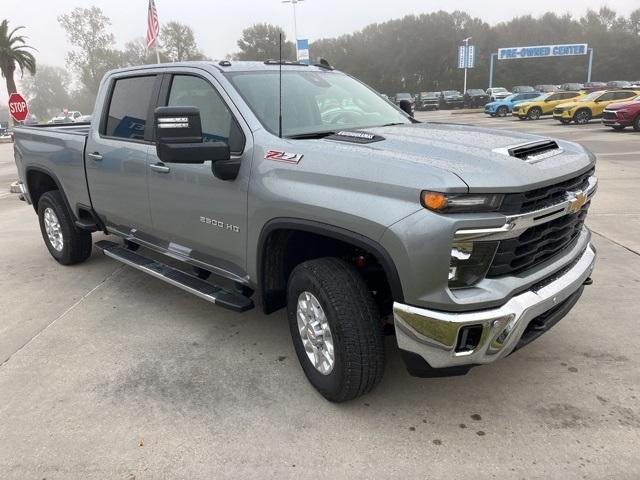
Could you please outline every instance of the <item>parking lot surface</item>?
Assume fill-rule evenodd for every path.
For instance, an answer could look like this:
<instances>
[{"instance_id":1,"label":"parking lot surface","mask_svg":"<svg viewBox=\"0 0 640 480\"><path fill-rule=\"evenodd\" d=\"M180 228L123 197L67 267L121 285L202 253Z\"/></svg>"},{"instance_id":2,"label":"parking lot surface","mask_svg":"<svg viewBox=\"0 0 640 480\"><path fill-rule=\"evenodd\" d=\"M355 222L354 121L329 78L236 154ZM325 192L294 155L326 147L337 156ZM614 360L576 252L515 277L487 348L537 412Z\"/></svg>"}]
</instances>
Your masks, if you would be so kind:
<instances>
[{"instance_id":1,"label":"parking lot surface","mask_svg":"<svg viewBox=\"0 0 640 480\"><path fill-rule=\"evenodd\" d=\"M587 217L600 255L591 286L568 317L533 344L494 365L478 367L463 377L418 380L407 375L392 337L387 338L388 363L383 382L370 395L340 406L326 402L307 382L293 351L284 311L266 317L257 310L244 314L230 313L96 253L84 264L63 268L50 257L42 241L33 208L7 192L15 176L11 145L0 145L0 385L0 479L293 478L417 478L636 479L640 477L640 341L637 334L640 303L640 202L635 201L640 175L640 132L615 132L595 122L584 126L563 126L548 118L535 122L444 112L417 113L419 119L515 129L580 142L598 155L599 192Z\"/></svg>"}]
</instances>

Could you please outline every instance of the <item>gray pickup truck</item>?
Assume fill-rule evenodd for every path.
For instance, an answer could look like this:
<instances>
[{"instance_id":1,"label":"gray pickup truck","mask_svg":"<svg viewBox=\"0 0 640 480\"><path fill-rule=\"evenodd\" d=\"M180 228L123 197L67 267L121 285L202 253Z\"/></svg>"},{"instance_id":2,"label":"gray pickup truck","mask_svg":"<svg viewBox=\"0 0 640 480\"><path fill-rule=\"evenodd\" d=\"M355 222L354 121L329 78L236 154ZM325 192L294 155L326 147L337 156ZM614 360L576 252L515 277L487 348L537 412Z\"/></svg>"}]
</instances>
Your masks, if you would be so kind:
<instances>
[{"instance_id":1,"label":"gray pickup truck","mask_svg":"<svg viewBox=\"0 0 640 480\"><path fill-rule=\"evenodd\" d=\"M410 374L427 377L465 374L473 366L494 362L531 342L564 317L577 301L590 278L596 256L584 218L596 189L595 156L577 144L518 133L447 124L421 123L355 79L324 64L312 66L270 61L264 63L224 61L147 66L109 72L102 82L91 124L15 128L15 157L25 198L38 214L44 242L54 259L65 266L86 260L92 252L92 231L113 235L121 241L100 240L94 245L108 256L223 307L241 312L253 308L255 299L267 314L286 307L295 350L308 381L329 401L346 401L368 392L382 379L385 360L384 335L394 335Z\"/></svg>"}]
</instances>

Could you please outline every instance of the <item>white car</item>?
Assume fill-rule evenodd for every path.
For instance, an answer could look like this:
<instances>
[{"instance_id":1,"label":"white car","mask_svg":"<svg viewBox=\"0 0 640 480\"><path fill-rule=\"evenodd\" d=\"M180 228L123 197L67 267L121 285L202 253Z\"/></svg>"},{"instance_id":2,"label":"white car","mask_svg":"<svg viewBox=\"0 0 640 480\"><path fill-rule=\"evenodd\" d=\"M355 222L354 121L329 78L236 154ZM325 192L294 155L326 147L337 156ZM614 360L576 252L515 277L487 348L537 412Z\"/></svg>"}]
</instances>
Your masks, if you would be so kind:
<instances>
[{"instance_id":1,"label":"white car","mask_svg":"<svg viewBox=\"0 0 640 480\"><path fill-rule=\"evenodd\" d=\"M51 119L49 123L57 124L70 123L74 123L78 121L82 117L82 113L78 111L70 111L66 112L61 112L61 114Z\"/></svg>"},{"instance_id":2,"label":"white car","mask_svg":"<svg viewBox=\"0 0 640 480\"><path fill-rule=\"evenodd\" d=\"M502 87L494 87L486 89L486 94L490 97L490 101L494 101L503 99L512 94L511 92L506 89Z\"/></svg>"}]
</instances>

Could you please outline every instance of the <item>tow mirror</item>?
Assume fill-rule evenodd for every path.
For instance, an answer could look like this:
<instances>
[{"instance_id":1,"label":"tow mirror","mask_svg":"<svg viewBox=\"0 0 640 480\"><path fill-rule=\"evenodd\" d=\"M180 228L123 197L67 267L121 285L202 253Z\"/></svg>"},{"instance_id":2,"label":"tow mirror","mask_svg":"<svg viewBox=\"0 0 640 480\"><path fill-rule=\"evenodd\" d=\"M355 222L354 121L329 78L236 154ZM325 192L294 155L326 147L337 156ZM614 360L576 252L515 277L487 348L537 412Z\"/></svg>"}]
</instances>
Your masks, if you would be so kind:
<instances>
[{"instance_id":1,"label":"tow mirror","mask_svg":"<svg viewBox=\"0 0 640 480\"><path fill-rule=\"evenodd\" d=\"M204 142L202 132L200 113L196 107L157 107L154 112L154 121L157 155L161 161L167 163L202 164L207 161L217 162L231 159L229 145L223 142Z\"/></svg>"},{"instance_id":2,"label":"tow mirror","mask_svg":"<svg viewBox=\"0 0 640 480\"><path fill-rule=\"evenodd\" d=\"M410 116L413 117L413 114L411 102L408 100L400 100L399 105L400 109L402 110Z\"/></svg>"}]
</instances>

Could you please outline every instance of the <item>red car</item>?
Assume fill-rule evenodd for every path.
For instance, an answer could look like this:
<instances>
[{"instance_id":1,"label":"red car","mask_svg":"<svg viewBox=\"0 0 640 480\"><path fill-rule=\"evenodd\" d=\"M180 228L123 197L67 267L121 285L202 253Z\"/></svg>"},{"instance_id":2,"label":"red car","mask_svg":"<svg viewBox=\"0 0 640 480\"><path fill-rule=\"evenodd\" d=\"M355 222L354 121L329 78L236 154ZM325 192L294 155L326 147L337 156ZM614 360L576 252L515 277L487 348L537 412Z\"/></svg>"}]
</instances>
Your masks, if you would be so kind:
<instances>
[{"instance_id":1,"label":"red car","mask_svg":"<svg viewBox=\"0 0 640 480\"><path fill-rule=\"evenodd\" d=\"M607 106L603 112L602 121L604 125L610 126L616 130L622 130L628 126L632 126L635 131L640 131L640 97L637 97L635 100L623 103L613 103Z\"/></svg>"}]
</instances>

